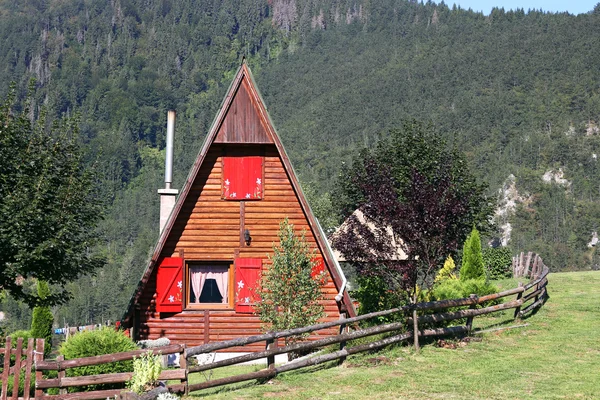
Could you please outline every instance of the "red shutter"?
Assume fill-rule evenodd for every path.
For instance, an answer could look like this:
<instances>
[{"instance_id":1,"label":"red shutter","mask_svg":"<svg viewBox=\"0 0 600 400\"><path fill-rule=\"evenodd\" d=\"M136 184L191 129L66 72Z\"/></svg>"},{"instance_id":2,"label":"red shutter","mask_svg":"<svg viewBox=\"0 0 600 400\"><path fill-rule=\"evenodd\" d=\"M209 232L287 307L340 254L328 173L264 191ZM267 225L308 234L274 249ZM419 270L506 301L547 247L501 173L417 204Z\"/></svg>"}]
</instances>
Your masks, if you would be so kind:
<instances>
[{"instance_id":1,"label":"red shutter","mask_svg":"<svg viewBox=\"0 0 600 400\"><path fill-rule=\"evenodd\" d=\"M222 198L228 200L255 200L263 198L263 186L264 182L263 165L263 157L253 156L249 157L222 157Z\"/></svg>"},{"instance_id":2,"label":"red shutter","mask_svg":"<svg viewBox=\"0 0 600 400\"><path fill-rule=\"evenodd\" d=\"M258 282L261 275L262 263L262 259L250 258L237 258L235 261L235 311L241 313L254 313L254 303L260 300L257 294L252 289L258 288Z\"/></svg>"},{"instance_id":3,"label":"red shutter","mask_svg":"<svg viewBox=\"0 0 600 400\"><path fill-rule=\"evenodd\" d=\"M180 312L182 311L183 265L183 258L175 257L166 257L161 259L158 268L156 290L157 294L156 309L159 312Z\"/></svg>"},{"instance_id":4,"label":"red shutter","mask_svg":"<svg viewBox=\"0 0 600 400\"><path fill-rule=\"evenodd\" d=\"M314 264L311 271L311 276L312 278L319 277L320 279L320 275L325 271L325 266L324 259L321 257L316 257L312 260Z\"/></svg>"}]
</instances>

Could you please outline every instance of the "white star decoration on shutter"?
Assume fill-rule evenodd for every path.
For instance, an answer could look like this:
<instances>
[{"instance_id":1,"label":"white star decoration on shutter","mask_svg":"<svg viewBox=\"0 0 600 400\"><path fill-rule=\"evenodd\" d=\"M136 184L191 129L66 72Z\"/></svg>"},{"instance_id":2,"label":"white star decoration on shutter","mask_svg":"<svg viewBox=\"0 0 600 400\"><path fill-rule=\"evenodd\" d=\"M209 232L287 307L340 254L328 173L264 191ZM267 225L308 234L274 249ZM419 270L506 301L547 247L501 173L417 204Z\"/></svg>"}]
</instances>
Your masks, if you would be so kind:
<instances>
[{"instance_id":1,"label":"white star decoration on shutter","mask_svg":"<svg viewBox=\"0 0 600 400\"><path fill-rule=\"evenodd\" d=\"M177 286L177 287L181 289L182 287L182 281L178 281Z\"/></svg>"},{"instance_id":2,"label":"white star decoration on shutter","mask_svg":"<svg viewBox=\"0 0 600 400\"><path fill-rule=\"evenodd\" d=\"M244 300L245 303L250 303L250 298L249 297L245 297Z\"/></svg>"},{"instance_id":3,"label":"white star decoration on shutter","mask_svg":"<svg viewBox=\"0 0 600 400\"><path fill-rule=\"evenodd\" d=\"M226 184L224 185L230 185L230 182L227 178L224 183Z\"/></svg>"},{"instance_id":4,"label":"white star decoration on shutter","mask_svg":"<svg viewBox=\"0 0 600 400\"><path fill-rule=\"evenodd\" d=\"M240 289L244 287L244 283L241 279L238 283L238 289Z\"/></svg>"},{"instance_id":5,"label":"white star decoration on shutter","mask_svg":"<svg viewBox=\"0 0 600 400\"><path fill-rule=\"evenodd\" d=\"M172 294L171 297L170 295L168 299L169 301L169 302L173 303L175 300L174 296Z\"/></svg>"},{"instance_id":6,"label":"white star decoration on shutter","mask_svg":"<svg viewBox=\"0 0 600 400\"><path fill-rule=\"evenodd\" d=\"M259 178L257 178L256 182L259 186L261 183L261 179Z\"/></svg>"}]
</instances>

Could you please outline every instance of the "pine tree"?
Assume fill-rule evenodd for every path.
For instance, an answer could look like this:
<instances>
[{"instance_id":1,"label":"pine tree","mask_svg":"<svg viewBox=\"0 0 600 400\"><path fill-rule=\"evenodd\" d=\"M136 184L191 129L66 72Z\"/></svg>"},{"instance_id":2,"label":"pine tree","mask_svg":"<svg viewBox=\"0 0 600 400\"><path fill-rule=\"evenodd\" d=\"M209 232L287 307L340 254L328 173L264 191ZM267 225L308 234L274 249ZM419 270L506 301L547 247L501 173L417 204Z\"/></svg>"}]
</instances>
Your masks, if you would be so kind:
<instances>
[{"instance_id":1,"label":"pine tree","mask_svg":"<svg viewBox=\"0 0 600 400\"><path fill-rule=\"evenodd\" d=\"M324 314L323 306L318 303L323 297L320 289L324 274L313 277L312 271L315 266L315 254L310 248L305 238L304 232L297 236L293 226L286 218L280 225L278 235L280 243L274 246L271 258L272 264L263 274L259 286L256 291L262 300L254 307L263 324L265 330L279 331L314 324ZM287 338L286 343L296 341L299 337Z\"/></svg>"},{"instance_id":2,"label":"pine tree","mask_svg":"<svg viewBox=\"0 0 600 400\"><path fill-rule=\"evenodd\" d=\"M479 232L475 227L473 229L467 238L464 245L463 250L462 266L460 272L460 280L465 281L471 279L483 279L486 277L481 247L481 242Z\"/></svg>"}]
</instances>

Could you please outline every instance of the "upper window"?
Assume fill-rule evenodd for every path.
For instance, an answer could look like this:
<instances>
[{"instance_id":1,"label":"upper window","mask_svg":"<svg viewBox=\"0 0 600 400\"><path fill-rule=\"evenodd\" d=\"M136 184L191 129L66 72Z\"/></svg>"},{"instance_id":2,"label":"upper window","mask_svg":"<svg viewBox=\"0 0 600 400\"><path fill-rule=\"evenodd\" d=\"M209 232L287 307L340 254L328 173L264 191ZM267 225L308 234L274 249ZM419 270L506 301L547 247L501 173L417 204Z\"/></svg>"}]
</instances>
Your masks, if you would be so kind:
<instances>
[{"instance_id":1,"label":"upper window","mask_svg":"<svg viewBox=\"0 0 600 400\"><path fill-rule=\"evenodd\" d=\"M222 262L208 262L204 263L194 262L188 262L186 270L186 308L215 309L233 309L233 264Z\"/></svg>"},{"instance_id":2,"label":"upper window","mask_svg":"<svg viewBox=\"0 0 600 400\"><path fill-rule=\"evenodd\" d=\"M263 198L264 172L264 158L259 156L250 156L248 157L222 157L222 198L226 200L259 200Z\"/></svg>"}]
</instances>

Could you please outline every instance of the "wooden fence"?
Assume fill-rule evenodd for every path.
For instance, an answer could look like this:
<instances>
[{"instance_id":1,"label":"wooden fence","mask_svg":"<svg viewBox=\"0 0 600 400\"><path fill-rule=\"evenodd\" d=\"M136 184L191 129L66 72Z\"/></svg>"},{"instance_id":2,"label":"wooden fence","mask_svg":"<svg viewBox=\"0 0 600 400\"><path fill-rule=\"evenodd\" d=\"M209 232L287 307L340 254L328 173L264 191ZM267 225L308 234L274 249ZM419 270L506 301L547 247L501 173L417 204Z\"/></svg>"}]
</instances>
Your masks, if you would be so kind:
<instances>
[{"instance_id":1,"label":"wooden fence","mask_svg":"<svg viewBox=\"0 0 600 400\"><path fill-rule=\"evenodd\" d=\"M155 354L180 354L180 368L162 371L161 380L176 380L180 382L167 386L166 390L176 393L187 393L208 388L255 379L270 379L280 373L335 360L344 360L348 355L379 349L394 343L412 340L417 347L420 337L451 335L465 335L472 332L473 319L477 316L514 308L514 318L521 318L541 306L547 297L547 282L548 269L538 256L532 257L535 266L526 274L531 278L529 283L501 292L480 297L473 294L468 298L421 303L363 315L356 317L278 332L274 332L188 348L184 345L172 345L150 350ZM31 355L35 354L36 382L35 399L103 399L121 394L123 389L100 390L88 392L66 393L69 387L125 382L131 378L132 372L73 377L67 377L66 371L71 368L128 360L149 350L140 350L86 358L53 361L43 360L43 340L38 339L36 351L31 340L26 350L10 349L10 340L6 345L2 378L2 393L0 400L17 399L15 390L9 398L6 388L9 375L14 375L16 381L14 386L18 387L17 365L26 370L25 377L26 385L31 379ZM266 368L259 371L189 384L190 374L266 358ZM193 357L259 342L265 342L265 350L203 364L196 363ZM296 360L283 365L275 366L275 356L279 354L308 352L339 343L339 350ZM331 328L337 326L341 329L339 334L311 341L293 343L279 347L278 340ZM400 315L402 322L395 322L362 329L354 329L359 322L377 317ZM355 339L378 335L386 333L370 342L349 347L347 343ZM436 323L465 319L464 325L449 327L436 327ZM58 378L47 378L42 375L46 371L57 371ZM15 354L18 361L13 368L9 366L10 354ZM51 395L42 390L51 388L59 388L59 394ZM517 296L513 299L500 303L495 303L510 296Z\"/></svg>"},{"instance_id":2,"label":"wooden fence","mask_svg":"<svg viewBox=\"0 0 600 400\"><path fill-rule=\"evenodd\" d=\"M512 269L514 278L529 277L534 277L539 275L545 266L540 256L532 252L525 253L521 251L520 255L514 256L512 260Z\"/></svg>"},{"instance_id":3,"label":"wooden fence","mask_svg":"<svg viewBox=\"0 0 600 400\"><path fill-rule=\"evenodd\" d=\"M30 338L27 343L27 347L23 348L23 338L18 338L16 342L16 348L12 346L12 338L6 337L4 348L0 348L0 353L3 357L2 364L3 368L1 376L2 384L0 398L1 400L12 399L16 400L21 399L28 400L33 398L30 391L32 379L32 367L35 363L43 361L44 340ZM21 383L20 379L23 379L23 395L19 397L19 387ZM8 390L9 381L13 382L10 394ZM36 390L35 399L38 394Z\"/></svg>"},{"instance_id":4,"label":"wooden fence","mask_svg":"<svg viewBox=\"0 0 600 400\"><path fill-rule=\"evenodd\" d=\"M348 355L379 349L394 343L413 340L416 346L420 337L469 334L472 329L473 318L477 316L515 308L513 318L520 318L542 305L547 297L546 289L548 269L540 259L537 275L532 275L529 283L509 290L480 297L473 295L468 298L421 303L316 325L232 340L224 342L212 343L186 349L184 353L186 358L253 343L265 342L265 351L248 354L207 364L187 367L189 374L237 364L267 357L267 368L260 371L187 385L189 392L254 379L270 379L281 373L325 362L345 359ZM329 328L339 325L341 334L309 342L300 342L281 347L274 347L276 340ZM341 345L338 351L297 360L280 366L274 366L274 355L295 352L310 351L337 343ZM344 327L376 317L393 315L396 314L406 315L406 322L390 323L353 331L345 331ZM350 340L391 332L395 332L387 337L351 347L346 345ZM451 321L466 318L465 325L450 327L433 327L436 323ZM478 308L477 307L509 296L517 296L514 300ZM420 315L415 320L413 312L434 312L438 313ZM470 307L456 311L440 312L448 308ZM433 326L420 330L419 325ZM412 329L403 331L412 325Z\"/></svg>"},{"instance_id":5,"label":"wooden fence","mask_svg":"<svg viewBox=\"0 0 600 400\"><path fill-rule=\"evenodd\" d=\"M119 389L98 390L88 392L68 393L66 388L91 385L124 383L131 379L133 372L127 372L71 377L66 377L66 370L71 368L98 365L120 361L126 361L147 353L166 355L178 353L182 355L185 345L170 345L158 348L140 350L67 360L59 359L55 361L41 361L35 363L36 371L58 371L58 378L42 378L36 381L36 389L59 388L60 394L56 395L44 394L36 395L36 400L49 399L104 399L121 394L125 390ZM183 357L180 361L180 368L163 370L160 375L159 380L180 380L179 384L173 385L167 388L174 392L184 392L187 385L187 372L185 360Z\"/></svg>"}]
</instances>

